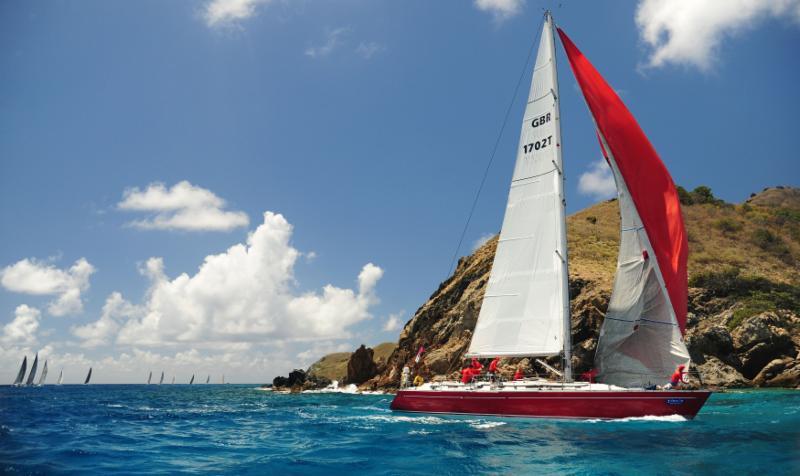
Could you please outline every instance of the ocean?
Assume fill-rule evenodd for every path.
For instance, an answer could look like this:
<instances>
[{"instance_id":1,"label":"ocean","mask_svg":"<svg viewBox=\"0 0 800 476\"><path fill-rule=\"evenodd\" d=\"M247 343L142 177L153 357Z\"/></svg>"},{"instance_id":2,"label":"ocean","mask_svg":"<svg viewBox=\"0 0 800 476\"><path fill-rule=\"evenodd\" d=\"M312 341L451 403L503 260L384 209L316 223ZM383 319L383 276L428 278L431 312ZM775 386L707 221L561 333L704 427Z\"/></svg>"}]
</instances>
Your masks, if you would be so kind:
<instances>
[{"instance_id":1,"label":"ocean","mask_svg":"<svg viewBox=\"0 0 800 476\"><path fill-rule=\"evenodd\" d=\"M0 387L0 472L14 474L166 474L189 473L234 474L359 474L406 475L417 474L765 474L800 474L800 390L734 391L714 394L694 421L677 418L647 418L618 421L572 421L406 414L389 411L392 395L320 394L277 394L261 391L252 385L65 385L36 388Z\"/></svg>"}]
</instances>

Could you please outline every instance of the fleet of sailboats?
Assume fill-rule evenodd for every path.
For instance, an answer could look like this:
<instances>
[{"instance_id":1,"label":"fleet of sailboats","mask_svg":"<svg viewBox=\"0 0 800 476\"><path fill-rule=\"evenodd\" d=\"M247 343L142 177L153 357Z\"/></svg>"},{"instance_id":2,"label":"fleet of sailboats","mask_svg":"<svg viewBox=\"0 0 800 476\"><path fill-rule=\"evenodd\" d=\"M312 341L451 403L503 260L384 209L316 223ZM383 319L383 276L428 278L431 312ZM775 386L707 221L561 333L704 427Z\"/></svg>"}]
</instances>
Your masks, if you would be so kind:
<instances>
[{"instance_id":1,"label":"fleet of sailboats","mask_svg":"<svg viewBox=\"0 0 800 476\"><path fill-rule=\"evenodd\" d=\"M601 329L595 362L598 383L573 381L572 377L566 222L560 110L552 15L546 12L520 136L517 158L494 262L467 356L479 358L561 356L561 382L530 378L515 382L428 383L412 389L400 389L390 407L395 410L435 413L465 413L536 417L588 418L619 418L649 415L681 415L692 419L711 394L707 391L658 390L678 365L689 365L689 355L683 339L687 306L687 239L676 189L664 164L622 101L561 29L557 29L574 74L592 116L602 152L611 169L616 183L621 219L621 237L616 276L607 314Z\"/></svg>"}]
</instances>

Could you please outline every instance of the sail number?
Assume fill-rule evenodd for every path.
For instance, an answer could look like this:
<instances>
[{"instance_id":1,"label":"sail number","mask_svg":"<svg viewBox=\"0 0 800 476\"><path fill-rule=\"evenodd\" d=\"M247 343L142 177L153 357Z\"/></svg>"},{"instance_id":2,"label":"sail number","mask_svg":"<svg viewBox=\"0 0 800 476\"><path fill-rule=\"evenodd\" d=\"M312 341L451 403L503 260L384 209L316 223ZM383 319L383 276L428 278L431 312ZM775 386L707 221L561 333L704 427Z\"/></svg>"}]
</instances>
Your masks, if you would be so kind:
<instances>
[{"instance_id":1,"label":"sail number","mask_svg":"<svg viewBox=\"0 0 800 476\"><path fill-rule=\"evenodd\" d=\"M525 154L529 153L535 150L536 151L540 150L552 145L552 135L537 141L523 145L523 149Z\"/></svg>"},{"instance_id":2,"label":"sail number","mask_svg":"<svg viewBox=\"0 0 800 476\"><path fill-rule=\"evenodd\" d=\"M532 123L531 121L531 125L534 129L535 128L548 122L550 122L551 118L551 113L547 113L533 119Z\"/></svg>"}]
</instances>

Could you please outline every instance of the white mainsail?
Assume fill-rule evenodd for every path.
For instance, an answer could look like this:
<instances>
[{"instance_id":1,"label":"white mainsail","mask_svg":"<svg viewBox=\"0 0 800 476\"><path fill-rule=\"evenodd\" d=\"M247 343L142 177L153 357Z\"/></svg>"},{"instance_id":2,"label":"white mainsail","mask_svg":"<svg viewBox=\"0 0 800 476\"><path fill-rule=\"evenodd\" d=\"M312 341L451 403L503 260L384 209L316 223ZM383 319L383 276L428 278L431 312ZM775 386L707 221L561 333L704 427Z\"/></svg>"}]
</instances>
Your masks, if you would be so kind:
<instances>
[{"instance_id":1,"label":"white mainsail","mask_svg":"<svg viewBox=\"0 0 800 476\"><path fill-rule=\"evenodd\" d=\"M37 384L37 386L41 386L44 384L48 371L48 364L47 359L44 364L43 370L41 375Z\"/></svg>"},{"instance_id":2,"label":"white mainsail","mask_svg":"<svg viewBox=\"0 0 800 476\"><path fill-rule=\"evenodd\" d=\"M559 106L552 19L547 13L542 32L527 105L523 119L518 153L501 232L489 280L479 316L467 355L478 357L509 356L548 356L566 352L566 379L571 379L569 360L569 309L564 182L561 152Z\"/></svg>"},{"instance_id":3,"label":"white mainsail","mask_svg":"<svg viewBox=\"0 0 800 476\"><path fill-rule=\"evenodd\" d=\"M620 215L621 236L616 275L612 293L605 318L601 328L595 359L599 381L625 387L641 387L663 383L679 364L689 365L690 356L682 337L675 313L664 284L648 235L615 160L602 134L598 132L617 186Z\"/></svg>"},{"instance_id":4,"label":"white mainsail","mask_svg":"<svg viewBox=\"0 0 800 476\"><path fill-rule=\"evenodd\" d=\"M57 385L61 385L63 382L63 368L60 372L57 382Z\"/></svg>"},{"instance_id":5,"label":"white mainsail","mask_svg":"<svg viewBox=\"0 0 800 476\"><path fill-rule=\"evenodd\" d=\"M24 379L27 368L27 356L24 356L23 361L16 377L13 384L15 386L21 386Z\"/></svg>"},{"instance_id":6,"label":"white mainsail","mask_svg":"<svg viewBox=\"0 0 800 476\"><path fill-rule=\"evenodd\" d=\"M36 353L34 362L32 364L30 372L26 381L26 386L30 386L34 384L34 381L38 365L38 353Z\"/></svg>"}]
</instances>

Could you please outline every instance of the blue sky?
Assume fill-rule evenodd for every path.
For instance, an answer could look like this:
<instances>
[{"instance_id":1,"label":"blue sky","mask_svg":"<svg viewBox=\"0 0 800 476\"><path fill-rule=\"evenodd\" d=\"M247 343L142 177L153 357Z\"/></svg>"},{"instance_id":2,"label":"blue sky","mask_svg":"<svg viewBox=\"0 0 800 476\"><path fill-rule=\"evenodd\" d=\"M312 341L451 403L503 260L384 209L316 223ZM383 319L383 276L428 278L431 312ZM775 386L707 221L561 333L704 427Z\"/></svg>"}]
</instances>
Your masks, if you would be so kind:
<instances>
[{"instance_id":1,"label":"blue sky","mask_svg":"<svg viewBox=\"0 0 800 476\"><path fill-rule=\"evenodd\" d=\"M651 0L608 2L536 2L531 0L425 1L230 0L167 2L156 1L0 2L0 281L0 381L11 381L22 355L41 351L74 382L92 365L99 382L140 381L151 368L185 380L193 373L259 383L330 351L397 339L400 328L443 280L529 48L541 29L542 7L553 7L555 19L618 91L656 147L677 183L689 188L705 183L725 200L738 201L767 186L800 184L797 106L800 102L800 1L693 2L689 0ZM598 163L600 157L590 119L559 46L562 128L570 213L609 196L610 176ZM481 237L499 231L518 138L517 126L531 71L527 72L460 254L467 254Z\"/></svg>"}]
</instances>

